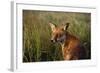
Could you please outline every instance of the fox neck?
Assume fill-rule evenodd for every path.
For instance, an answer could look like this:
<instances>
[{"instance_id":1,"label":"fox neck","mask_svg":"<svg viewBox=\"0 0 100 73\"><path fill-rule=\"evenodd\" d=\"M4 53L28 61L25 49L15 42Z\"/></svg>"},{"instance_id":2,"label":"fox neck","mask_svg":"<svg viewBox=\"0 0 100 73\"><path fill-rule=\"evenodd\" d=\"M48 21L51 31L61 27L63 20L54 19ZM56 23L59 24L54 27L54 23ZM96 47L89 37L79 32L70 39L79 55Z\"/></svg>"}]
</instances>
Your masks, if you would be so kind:
<instances>
[{"instance_id":1,"label":"fox neck","mask_svg":"<svg viewBox=\"0 0 100 73\"><path fill-rule=\"evenodd\" d=\"M68 34L70 33L66 33L62 36L61 40L63 41L60 41L60 44L63 45L66 41L68 37Z\"/></svg>"},{"instance_id":2,"label":"fox neck","mask_svg":"<svg viewBox=\"0 0 100 73\"><path fill-rule=\"evenodd\" d=\"M70 42L68 41L70 38L70 33L67 32L65 35L65 37L62 42L60 42L62 49L62 50L65 48L65 44L66 45Z\"/></svg>"}]
</instances>

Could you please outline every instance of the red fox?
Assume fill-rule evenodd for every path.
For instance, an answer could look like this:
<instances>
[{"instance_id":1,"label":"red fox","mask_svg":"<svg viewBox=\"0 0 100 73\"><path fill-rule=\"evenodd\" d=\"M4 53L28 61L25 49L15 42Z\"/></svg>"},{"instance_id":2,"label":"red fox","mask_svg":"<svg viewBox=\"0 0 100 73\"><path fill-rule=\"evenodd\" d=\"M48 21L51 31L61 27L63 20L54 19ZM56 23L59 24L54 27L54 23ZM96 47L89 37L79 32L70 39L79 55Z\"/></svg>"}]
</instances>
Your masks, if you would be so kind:
<instances>
[{"instance_id":1,"label":"red fox","mask_svg":"<svg viewBox=\"0 0 100 73\"><path fill-rule=\"evenodd\" d=\"M63 57L64 60L75 60L86 59L86 52L85 48L81 45L80 40L76 37L68 32L67 29L68 28L70 23L66 23L64 26L58 27L51 23L49 23L50 26L52 31L52 35L51 42L56 43L54 42L59 42L61 44L62 50L61 48Z\"/></svg>"}]
</instances>

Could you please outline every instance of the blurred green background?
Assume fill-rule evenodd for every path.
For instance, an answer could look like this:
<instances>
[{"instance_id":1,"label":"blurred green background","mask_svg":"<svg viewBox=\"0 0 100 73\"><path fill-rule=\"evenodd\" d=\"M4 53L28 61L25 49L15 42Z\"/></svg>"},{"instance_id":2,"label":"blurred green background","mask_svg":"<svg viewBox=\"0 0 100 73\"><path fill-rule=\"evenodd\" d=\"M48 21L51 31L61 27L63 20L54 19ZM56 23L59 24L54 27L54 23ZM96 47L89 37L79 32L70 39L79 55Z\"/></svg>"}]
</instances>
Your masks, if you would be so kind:
<instances>
[{"instance_id":1,"label":"blurred green background","mask_svg":"<svg viewBox=\"0 0 100 73\"><path fill-rule=\"evenodd\" d=\"M41 11L27 10L23 10L23 62L32 62L49 61L58 61L63 60L61 49L61 48L60 44L56 43L57 44L54 44L50 41L51 37L51 29L49 25L47 24L51 22L52 23L57 25L61 25L66 23L67 22L71 23L70 24L69 28L68 29L69 32L79 38L83 44L86 49L87 53L87 59L90 59L91 57L91 14L89 13L84 13L68 12L59 12L45 11Z\"/></svg>"}]
</instances>

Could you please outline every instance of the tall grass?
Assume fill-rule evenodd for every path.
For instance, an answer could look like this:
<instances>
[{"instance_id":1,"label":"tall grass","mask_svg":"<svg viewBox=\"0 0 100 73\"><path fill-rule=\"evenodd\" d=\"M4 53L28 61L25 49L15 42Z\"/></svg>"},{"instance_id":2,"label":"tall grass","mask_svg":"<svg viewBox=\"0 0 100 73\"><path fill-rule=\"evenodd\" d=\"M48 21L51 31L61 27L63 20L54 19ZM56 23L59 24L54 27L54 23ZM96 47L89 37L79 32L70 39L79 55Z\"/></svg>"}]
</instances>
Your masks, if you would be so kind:
<instances>
[{"instance_id":1,"label":"tall grass","mask_svg":"<svg viewBox=\"0 0 100 73\"><path fill-rule=\"evenodd\" d=\"M50 42L51 34L51 30L49 25L47 24L50 22L55 24L59 26L59 25L66 24L64 23L68 22L70 23L70 27L68 29L69 32L74 35L78 37L84 45L86 48L88 54L88 58L90 58L91 52L90 53L91 47L90 48L91 44L91 41L90 43L91 37L90 39L91 35L91 14L89 13L83 13L67 12L58 12L42 11L27 10L23 10L23 62L31 62L48 61L54 61L63 60L61 49L61 46L57 43L58 44L54 44Z\"/></svg>"}]
</instances>

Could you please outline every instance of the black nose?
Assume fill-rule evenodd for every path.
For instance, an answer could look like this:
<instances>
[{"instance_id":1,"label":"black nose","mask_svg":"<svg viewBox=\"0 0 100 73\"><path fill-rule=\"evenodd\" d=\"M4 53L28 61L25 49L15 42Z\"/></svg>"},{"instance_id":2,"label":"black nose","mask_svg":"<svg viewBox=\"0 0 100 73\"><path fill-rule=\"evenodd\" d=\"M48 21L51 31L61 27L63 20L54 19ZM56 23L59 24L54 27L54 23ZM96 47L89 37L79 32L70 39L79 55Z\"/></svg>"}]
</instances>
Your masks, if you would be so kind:
<instances>
[{"instance_id":1,"label":"black nose","mask_svg":"<svg viewBox=\"0 0 100 73\"><path fill-rule=\"evenodd\" d=\"M50 41L53 42L53 40Z\"/></svg>"},{"instance_id":2,"label":"black nose","mask_svg":"<svg viewBox=\"0 0 100 73\"><path fill-rule=\"evenodd\" d=\"M54 42L58 42L55 40L51 40L51 42L56 43Z\"/></svg>"}]
</instances>

